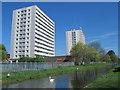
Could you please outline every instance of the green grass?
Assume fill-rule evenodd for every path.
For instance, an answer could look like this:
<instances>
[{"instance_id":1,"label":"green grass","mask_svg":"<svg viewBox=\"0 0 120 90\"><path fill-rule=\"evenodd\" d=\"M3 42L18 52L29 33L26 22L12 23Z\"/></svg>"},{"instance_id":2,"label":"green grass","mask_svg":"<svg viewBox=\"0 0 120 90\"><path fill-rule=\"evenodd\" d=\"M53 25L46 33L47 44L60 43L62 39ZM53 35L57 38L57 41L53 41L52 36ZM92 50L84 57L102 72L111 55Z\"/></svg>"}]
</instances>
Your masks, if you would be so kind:
<instances>
[{"instance_id":1,"label":"green grass","mask_svg":"<svg viewBox=\"0 0 120 90\"><path fill-rule=\"evenodd\" d=\"M79 68L79 70L86 70L96 68L102 67L108 65L113 65L109 63L97 63L95 64L90 64L83 66L72 66L58 67L60 68L46 70L38 71L25 72L21 72L11 73L11 76L8 78L6 78L7 73L6 75L5 73L3 74L2 75L2 82L3 86L5 84L13 83L17 82L31 79L35 79L44 77L56 75L63 74L76 71L76 68Z\"/></svg>"},{"instance_id":2,"label":"green grass","mask_svg":"<svg viewBox=\"0 0 120 90\"><path fill-rule=\"evenodd\" d=\"M84 87L85 88L118 88L118 83L119 85L118 81L119 83L118 79L119 81L118 76L119 73L120 75L120 72L111 72L114 70L112 70L107 74L97 78L96 80Z\"/></svg>"}]
</instances>

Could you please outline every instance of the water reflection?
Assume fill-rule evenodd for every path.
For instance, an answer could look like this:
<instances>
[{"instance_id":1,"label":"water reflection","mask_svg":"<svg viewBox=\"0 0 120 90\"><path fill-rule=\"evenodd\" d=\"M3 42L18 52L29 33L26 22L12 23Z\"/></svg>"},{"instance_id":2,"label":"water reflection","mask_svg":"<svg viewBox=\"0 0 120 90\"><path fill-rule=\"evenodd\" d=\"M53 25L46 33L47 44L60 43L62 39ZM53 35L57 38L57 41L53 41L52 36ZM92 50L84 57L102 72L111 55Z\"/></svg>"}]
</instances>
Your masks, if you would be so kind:
<instances>
[{"instance_id":1,"label":"water reflection","mask_svg":"<svg viewBox=\"0 0 120 90\"><path fill-rule=\"evenodd\" d=\"M91 70L83 71L77 71L73 73L61 75L56 76L52 77L56 80L54 82L50 82L48 77L46 78L39 79L35 80L28 80L23 82L19 82L15 84L11 84L3 86L3 88L82 88L89 83L93 81L98 77L107 73L112 67L113 66L106 66L108 67L98 68L100 69L96 68Z\"/></svg>"}]
</instances>

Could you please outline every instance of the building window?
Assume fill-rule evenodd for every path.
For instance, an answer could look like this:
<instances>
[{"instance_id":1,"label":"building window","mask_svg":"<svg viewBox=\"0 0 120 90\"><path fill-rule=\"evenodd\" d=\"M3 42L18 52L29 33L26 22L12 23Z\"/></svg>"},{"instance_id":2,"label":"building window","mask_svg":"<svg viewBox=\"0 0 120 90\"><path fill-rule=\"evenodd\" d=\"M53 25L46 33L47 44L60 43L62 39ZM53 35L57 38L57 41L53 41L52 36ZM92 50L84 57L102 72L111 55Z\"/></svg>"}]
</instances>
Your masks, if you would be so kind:
<instances>
[{"instance_id":1,"label":"building window","mask_svg":"<svg viewBox=\"0 0 120 90\"><path fill-rule=\"evenodd\" d=\"M30 11L30 9L27 10Z\"/></svg>"},{"instance_id":2,"label":"building window","mask_svg":"<svg viewBox=\"0 0 120 90\"><path fill-rule=\"evenodd\" d=\"M30 13L27 14L30 15Z\"/></svg>"},{"instance_id":3,"label":"building window","mask_svg":"<svg viewBox=\"0 0 120 90\"><path fill-rule=\"evenodd\" d=\"M29 51L27 50L26 50L27 52Z\"/></svg>"},{"instance_id":4,"label":"building window","mask_svg":"<svg viewBox=\"0 0 120 90\"><path fill-rule=\"evenodd\" d=\"M17 19L18 21L20 20L18 19Z\"/></svg>"},{"instance_id":5,"label":"building window","mask_svg":"<svg viewBox=\"0 0 120 90\"><path fill-rule=\"evenodd\" d=\"M18 56L16 55L15 55L16 57Z\"/></svg>"},{"instance_id":6,"label":"building window","mask_svg":"<svg viewBox=\"0 0 120 90\"><path fill-rule=\"evenodd\" d=\"M29 39L29 37L26 38Z\"/></svg>"},{"instance_id":7,"label":"building window","mask_svg":"<svg viewBox=\"0 0 120 90\"><path fill-rule=\"evenodd\" d=\"M29 33L26 34L29 35Z\"/></svg>"}]
</instances>

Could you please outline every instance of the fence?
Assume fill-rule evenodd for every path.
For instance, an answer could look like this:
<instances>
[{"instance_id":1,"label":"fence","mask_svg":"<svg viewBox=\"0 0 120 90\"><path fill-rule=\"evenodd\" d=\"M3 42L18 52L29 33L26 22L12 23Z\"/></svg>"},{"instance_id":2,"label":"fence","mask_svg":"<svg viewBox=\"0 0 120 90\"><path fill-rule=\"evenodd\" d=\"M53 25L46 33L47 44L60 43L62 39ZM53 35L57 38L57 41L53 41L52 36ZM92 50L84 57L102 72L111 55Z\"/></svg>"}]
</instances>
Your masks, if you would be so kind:
<instances>
[{"instance_id":1,"label":"fence","mask_svg":"<svg viewBox=\"0 0 120 90\"><path fill-rule=\"evenodd\" d=\"M14 72L27 71L38 70L51 69L64 66L72 66L75 64L72 62L47 62L43 63L37 62L21 62L17 63L13 62L14 63L0 63L0 66L2 66L2 73L10 72Z\"/></svg>"}]
</instances>

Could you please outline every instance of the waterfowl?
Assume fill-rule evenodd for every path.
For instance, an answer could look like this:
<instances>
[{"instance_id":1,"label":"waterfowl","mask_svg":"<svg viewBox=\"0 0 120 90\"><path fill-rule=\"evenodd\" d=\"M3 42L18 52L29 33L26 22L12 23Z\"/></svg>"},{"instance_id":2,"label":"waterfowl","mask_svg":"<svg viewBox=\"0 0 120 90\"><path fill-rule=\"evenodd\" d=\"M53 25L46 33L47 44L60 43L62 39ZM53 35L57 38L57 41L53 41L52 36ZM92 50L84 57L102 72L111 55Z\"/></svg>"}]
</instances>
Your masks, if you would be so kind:
<instances>
[{"instance_id":1,"label":"waterfowl","mask_svg":"<svg viewBox=\"0 0 120 90\"><path fill-rule=\"evenodd\" d=\"M8 73L7 76L8 79L10 77L10 73Z\"/></svg>"},{"instance_id":2,"label":"waterfowl","mask_svg":"<svg viewBox=\"0 0 120 90\"><path fill-rule=\"evenodd\" d=\"M78 68L77 69L78 71Z\"/></svg>"},{"instance_id":3,"label":"waterfowl","mask_svg":"<svg viewBox=\"0 0 120 90\"><path fill-rule=\"evenodd\" d=\"M49 80L50 82L54 82L54 81L53 77L52 79L50 75Z\"/></svg>"}]
</instances>

